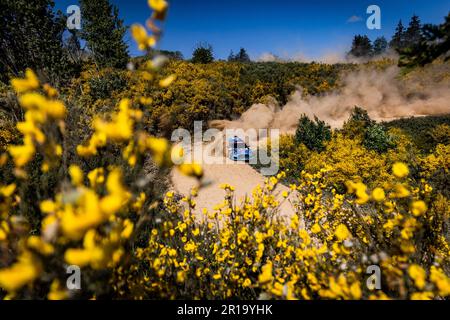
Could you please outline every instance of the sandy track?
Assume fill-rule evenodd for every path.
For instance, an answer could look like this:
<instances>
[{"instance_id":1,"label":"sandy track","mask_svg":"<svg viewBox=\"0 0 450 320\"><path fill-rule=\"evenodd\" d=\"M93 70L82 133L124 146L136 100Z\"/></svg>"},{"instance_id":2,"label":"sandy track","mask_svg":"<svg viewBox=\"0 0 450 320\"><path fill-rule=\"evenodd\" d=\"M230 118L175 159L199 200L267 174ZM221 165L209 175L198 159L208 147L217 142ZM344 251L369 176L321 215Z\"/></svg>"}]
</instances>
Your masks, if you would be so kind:
<instances>
[{"instance_id":1,"label":"sandy track","mask_svg":"<svg viewBox=\"0 0 450 320\"><path fill-rule=\"evenodd\" d=\"M235 197L238 203L247 195L251 196L253 189L258 185L263 186L265 178L260 173L244 162L233 162L235 163L217 164L202 164L205 176L204 177L205 181L211 183L201 189L196 200L197 204L196 211L200 212L204 207L211 211L214 206L224 201L225 191L218 186L225 183L235 187ZM179 193L184 195L189 194L191 188L196 185L196 180L192 178L182 175L178 170L174 169L171 174L172 181L174 190ZM278 201L282 202L280 209L280 215L288 217L292 215L295 211L291 203L280 195L284 190L288 191L287 187L279 184L275 190Z\"/></svg>"}]
</instances>

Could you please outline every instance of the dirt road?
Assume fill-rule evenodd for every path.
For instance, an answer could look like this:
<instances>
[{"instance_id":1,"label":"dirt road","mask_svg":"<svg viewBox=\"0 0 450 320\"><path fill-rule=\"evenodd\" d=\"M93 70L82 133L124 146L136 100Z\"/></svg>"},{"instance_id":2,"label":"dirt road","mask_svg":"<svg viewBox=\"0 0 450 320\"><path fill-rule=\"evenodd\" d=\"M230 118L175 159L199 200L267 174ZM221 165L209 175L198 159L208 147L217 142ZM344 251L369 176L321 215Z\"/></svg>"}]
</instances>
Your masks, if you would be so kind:
<instances>
[{"instance_id":1,"label":"dirt road","mask_svg":"<svg viewBox=\"0 0 450 320\"><path fill-rule=\"evenodd\" d=\"M202 164L205 176L204 180L211 183L202 189L196 199L197 205L196 211L200 212L204 207L211 211L215 205L222 202L226 192L218 187L225 182L235 188L235 197L238 202L247 195L251 196L252 190L258 185L263 186L265 177L249 165L243 162L232 162L234 163L216 164ZM188 177L182 175L178 170L174 169L171 174L174 190L182 194L188 194L192 188L196 185L195 179ZM288 191L287 187L282 185L278 185L275 191L278 200L282 203L280 209L280 215L289 217L295 212L293 207L289 201L284 199L281 194L284 190Z\"/></svg>"}]
</instances>

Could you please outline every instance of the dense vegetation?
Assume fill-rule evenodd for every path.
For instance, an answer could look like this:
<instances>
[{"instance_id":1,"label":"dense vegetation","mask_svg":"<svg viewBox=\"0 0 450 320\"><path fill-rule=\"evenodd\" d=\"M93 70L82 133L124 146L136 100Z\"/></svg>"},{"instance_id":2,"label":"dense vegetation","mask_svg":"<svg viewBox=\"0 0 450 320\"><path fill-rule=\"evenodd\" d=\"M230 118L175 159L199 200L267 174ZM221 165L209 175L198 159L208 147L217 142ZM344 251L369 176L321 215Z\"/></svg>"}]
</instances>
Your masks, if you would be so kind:
<instances>
[{"instance_id":1,"label":"dense vegetation","mask_svg":"<svg viewBox=\"0 0 450 320\"><path fill-rule=\"evenodd\" d=\"M106 69L95 63L95 55L83 63L80 74L58 89L51 85L40 64L34 65L39 72L28 69L0 87L0 297L7 299L154 299L171 298L226 299L447 299L450 295L449 197L448 180L450 153L448 116L398 120L382 124L372 121L362 105L355 109L341 130L331 130L323 121L301 118L296 136L286 135L280 138L280 172L266 180L241 202L235 201L233 185L221 185L226 194L223 202L199 215L195 210L195 198L205 185L201 164L182 162L184 152L163 138L180 125L191 129L193 120L230 119L238 116L252 104L271 96L283 104L296 85L305 87L305 94L319 95L338 87L341 74L361 66L320 64L227 62L195 63L174 59L166 61L151 50L161 35L157 26L165 17L168 5L164 0L150 0L152 31L141 25L132 26L133 37L150 58L133 59L133 70L113 69L122 51ZM181 197L170 190L168 173L172 168L197 179L199 186ZM81 290L70 290L66 285L68 264L81 267ZM284 219L276 187L281 182L291 187L280 196L291 199L295 212ZM367 269L377 265L382 271L380 289L367 284ZM117 21L113 10L104 19Z\"/></svg>"}]
</instances>

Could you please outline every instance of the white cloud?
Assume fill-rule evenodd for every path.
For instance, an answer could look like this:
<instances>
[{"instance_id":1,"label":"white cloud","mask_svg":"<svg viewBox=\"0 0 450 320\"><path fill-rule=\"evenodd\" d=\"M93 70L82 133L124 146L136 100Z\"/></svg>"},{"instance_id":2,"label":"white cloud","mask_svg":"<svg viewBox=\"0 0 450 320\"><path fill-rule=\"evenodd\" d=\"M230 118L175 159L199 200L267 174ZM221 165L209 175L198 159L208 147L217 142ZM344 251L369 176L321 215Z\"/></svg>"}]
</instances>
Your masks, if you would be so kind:
<instances>
[{"instance_id":1,"label":"white cloud","mask_svg":"<svg viewBox=\"0 0 450 320\"><path fill-rule=\"evenodd\" d=\"M349 23L353 23L358 22L363 20L362 17L355 15L352 16L347 19L348 24Z\"/></svg>"}]
</instances>

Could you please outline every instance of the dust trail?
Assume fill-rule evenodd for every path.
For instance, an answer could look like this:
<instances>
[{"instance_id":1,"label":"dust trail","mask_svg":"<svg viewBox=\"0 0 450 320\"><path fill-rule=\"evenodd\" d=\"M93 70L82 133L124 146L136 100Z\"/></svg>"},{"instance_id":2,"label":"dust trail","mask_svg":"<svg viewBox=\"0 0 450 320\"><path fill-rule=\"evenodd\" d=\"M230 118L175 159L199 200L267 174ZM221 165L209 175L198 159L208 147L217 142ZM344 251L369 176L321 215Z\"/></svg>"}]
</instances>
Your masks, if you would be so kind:
<instances>
[{"instance_id":1,"label":"dust trail","mask_svg":"<svg viewBox=\"0 0 450 320\"><path fill-rule=\"evenodd\" d=\"M305 114L311 118L315 116L325 121L335 128L341 127L348 118L354 106L360 106L367 110L371 118L379 121L411 116L445 114L450 112L450 64L436 64L417 71L405 77L399 76L399 68L392 66L382 70L369 69L365 68L358 71L350 72L341 79L342 85L340 89L321 96L315 96L303 97L301 87L292 94L287 104L281 108L273 104L255 104L243 114L238 120L232 121L216 120L211 122L209 126L222 129L229 128L276 128L285 133L293 132L296 128L300 115Z\"/></svg>"}]
</instances>

